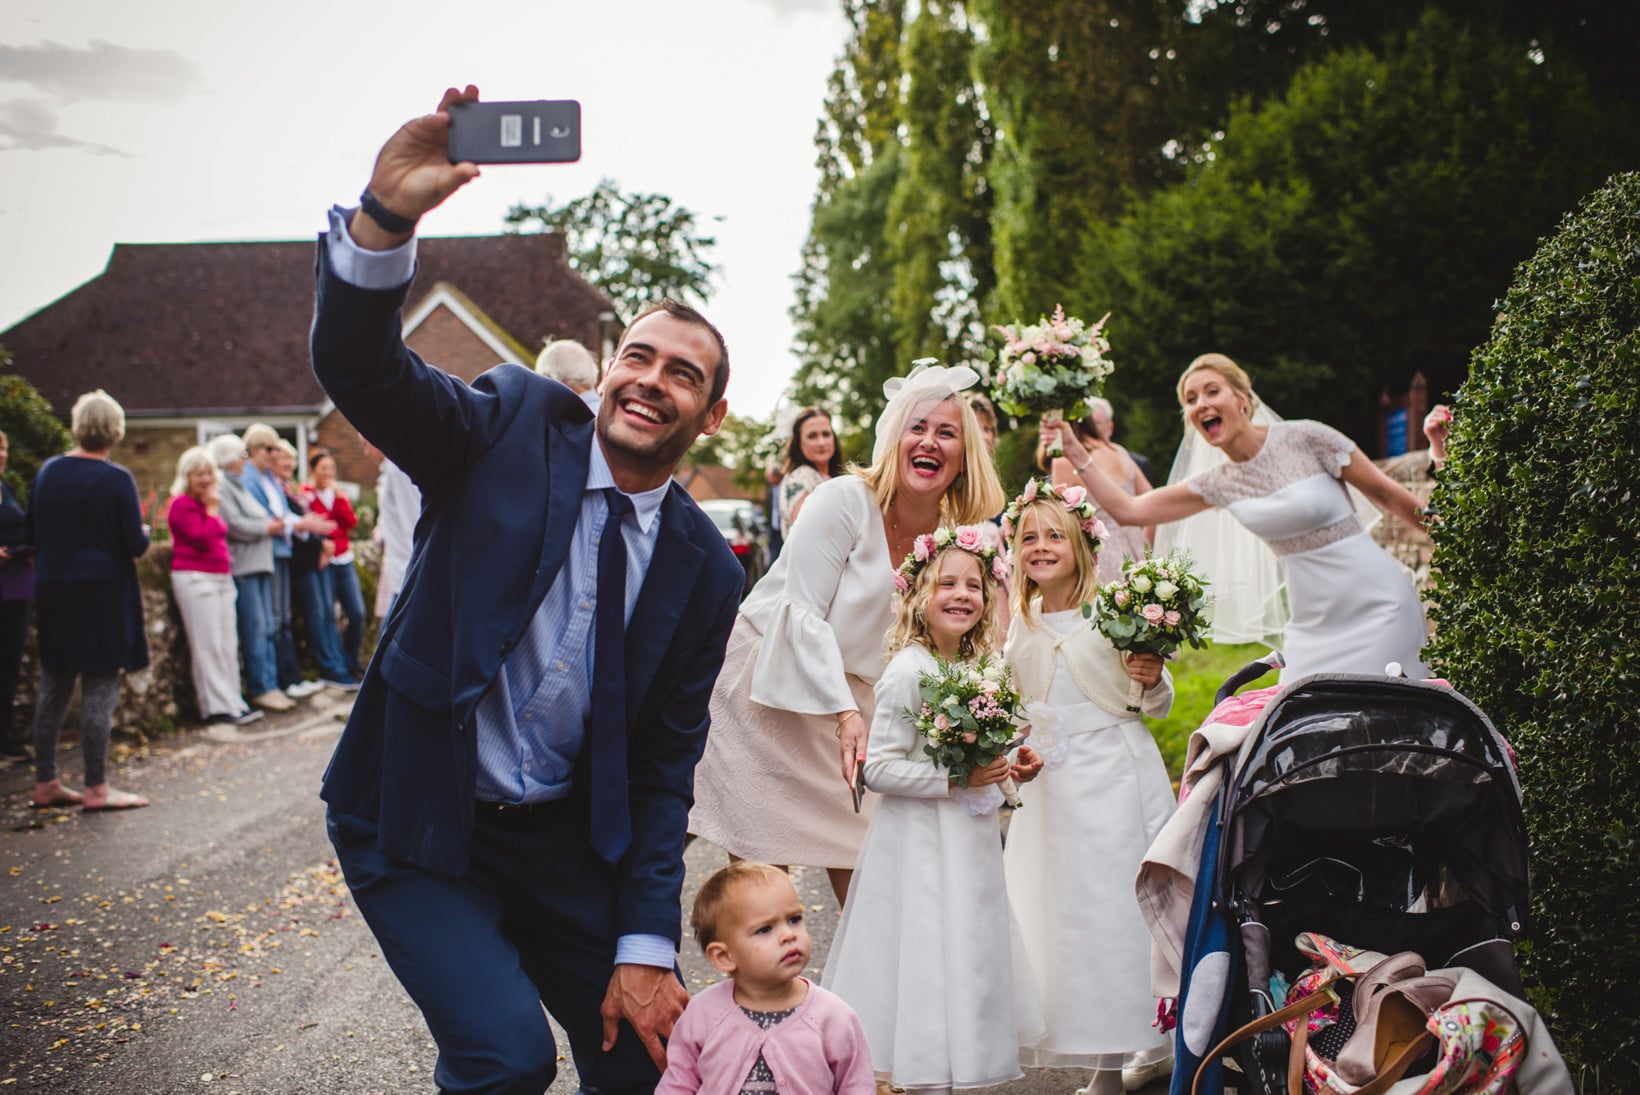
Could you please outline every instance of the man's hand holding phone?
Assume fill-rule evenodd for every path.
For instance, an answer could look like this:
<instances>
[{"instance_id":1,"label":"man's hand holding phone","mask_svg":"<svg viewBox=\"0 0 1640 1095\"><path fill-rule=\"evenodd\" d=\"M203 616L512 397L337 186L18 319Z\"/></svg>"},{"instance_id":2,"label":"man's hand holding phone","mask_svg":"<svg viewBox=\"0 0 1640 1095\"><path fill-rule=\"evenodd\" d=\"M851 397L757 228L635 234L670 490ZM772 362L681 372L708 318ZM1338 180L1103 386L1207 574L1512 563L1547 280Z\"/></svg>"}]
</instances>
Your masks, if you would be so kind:
<instances>
[{"instance_id":1,"label":"man's hand holding phone","mask_svg":"<svg viewBox=\"0 0 1640 1095\"><path fill-rule=\"evenodd\" d=\"M479 101L478 87L469 84L464 90L446 89L436 112L413 119L399 128L381 149L375 164L367 192L390 221L396 218L409 223L409 227L397 232L363 210L355 212L347 228L356 243L367 250L389 250L403 244L412 234L415 221L480 174L477 166L471 162L451 163L448 158L449 107L454 103Z\"/></svg>"}]
</instances>

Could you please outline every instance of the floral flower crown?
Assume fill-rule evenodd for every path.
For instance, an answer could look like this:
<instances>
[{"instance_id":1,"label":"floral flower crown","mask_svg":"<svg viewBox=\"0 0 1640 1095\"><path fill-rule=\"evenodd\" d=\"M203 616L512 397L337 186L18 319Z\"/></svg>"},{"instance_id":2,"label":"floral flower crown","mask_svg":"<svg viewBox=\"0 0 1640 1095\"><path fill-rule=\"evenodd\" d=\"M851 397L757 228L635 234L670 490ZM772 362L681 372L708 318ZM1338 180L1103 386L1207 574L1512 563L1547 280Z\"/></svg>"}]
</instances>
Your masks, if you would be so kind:
<instances>
[{"instance_id":1,"label":"floral flower crown","mask_svg":"<svg viewBox=\"0 0 1640 1095\"><path fill-rule=\"evenodd\" d=\"M1061 489L1055 486L1048 478L1031 478L1023 490L1005 509L1002 519L1002 530L1005 538L1011 541L1023 510L1038 499L1046 499L1059 503L1063 508L1076 516L1092 552L1096 553L1108 531L1097 515L1097 509L1088 497L1085 487L1078 484Z\"/></svg>"},{"instance_id":2,"label":"floral flower crown","mask_svg":"<svg viewBox=\"0 0 1640 1095\"><path fill-rule=\"evenodd\" d=\"M975 524L957 527L943 526L934 531L917 537L911 551L897 570L894 577L897 594L902 596L912 589L920 573L944 551L953 547L969 552L979 558L983 569L997 582L1006 581L1008 574L1008 565L985 530Z\"/></svg>"}]
</instances>

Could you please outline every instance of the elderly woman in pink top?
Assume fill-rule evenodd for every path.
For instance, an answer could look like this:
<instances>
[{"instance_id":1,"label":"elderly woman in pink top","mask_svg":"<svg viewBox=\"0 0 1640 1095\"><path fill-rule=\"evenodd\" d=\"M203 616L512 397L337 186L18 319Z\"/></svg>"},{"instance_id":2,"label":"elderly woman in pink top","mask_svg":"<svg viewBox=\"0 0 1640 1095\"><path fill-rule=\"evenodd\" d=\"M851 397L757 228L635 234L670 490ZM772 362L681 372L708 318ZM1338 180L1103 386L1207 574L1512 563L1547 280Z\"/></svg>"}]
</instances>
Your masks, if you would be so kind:
<instances>
[{"instance_id":1,"label":"elderly woman in pink top","mask_svg":"<svg viewBox=\"0 0 1640 1095\"><path fill-rule=\"evenodd\" d=\"M196 446L181 454L166 518L173 545L172 564L173 589L189 642L193 683L201 716L208 722L231 722L242 725L261 719L262 712L251 709L241 694L236 616L236 590L231 576L226 523L218 513L217 466L205 449Z\"/></svg>"}]
</instances>

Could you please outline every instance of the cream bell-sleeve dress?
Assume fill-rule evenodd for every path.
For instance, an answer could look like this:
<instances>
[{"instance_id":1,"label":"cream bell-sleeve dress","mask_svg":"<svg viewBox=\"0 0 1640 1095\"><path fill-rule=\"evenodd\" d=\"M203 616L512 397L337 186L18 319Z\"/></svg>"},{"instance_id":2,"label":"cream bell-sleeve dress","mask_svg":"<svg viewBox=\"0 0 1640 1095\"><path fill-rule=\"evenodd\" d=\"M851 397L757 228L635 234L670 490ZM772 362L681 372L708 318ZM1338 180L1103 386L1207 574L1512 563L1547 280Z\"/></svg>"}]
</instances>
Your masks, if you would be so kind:
<instances>
[{"instance_id":1,"label":"cream bell-sleeve dress","mask_svg":"<svg viewBox=\"0 0 1640 1095\"><path fill-rule=\"evenodd\" d=\"M873 686L884 668L884 640L893 618L893 571L880 512L870 488L855 476L841 476L814 487L775 564L743 602L710 704L711 726L704 755L696 771L696 802L690 816L690 831L740 857L785 865L851 869L876 801L869 795L858 815L840 770L835 715L853 708L870 718Z\"/></svg>"}]
</instances>

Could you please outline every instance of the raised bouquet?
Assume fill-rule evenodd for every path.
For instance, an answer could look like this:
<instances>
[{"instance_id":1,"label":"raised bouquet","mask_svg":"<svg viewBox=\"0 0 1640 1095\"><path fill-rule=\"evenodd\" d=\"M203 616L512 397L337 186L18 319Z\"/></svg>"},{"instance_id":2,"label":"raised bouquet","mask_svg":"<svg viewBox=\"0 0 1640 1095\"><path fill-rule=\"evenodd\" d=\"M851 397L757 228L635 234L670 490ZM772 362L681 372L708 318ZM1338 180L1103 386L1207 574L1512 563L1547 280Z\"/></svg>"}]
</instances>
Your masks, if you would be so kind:
<instances>
[{"instance_id":1,"label":"raised bouquet","mask_svg":"<svg viewBox=\"0 0 1640 1095\"><path fill-rule=\"evenodd\" d=\"M1013 685L1011 668L1005 663L985 656L973 662L948 662L936 656L936 669L920 675L921 708L905 713L925 741L924 752L938 766L947 769L952 783L961 788L965 806L976 816L996 810L1005 801L1016 808L1020 803L1017 786L1011 778L999 784L971 790L969 783L972 774L1020 744L1024 705Z\"/></svg>"},{"instance_id":2,"label":"raised bouquet","mask_svg":"<svg viewBox=\"0 0 1640 1095\"><path fill-rule=\"evenodd\" d=\"M1120 651L1157 654L1167 659L1183 645L1200 648L1206 644L1206 582L1195 570L1187 554L1177 551L1160 558L1152 556L1123 563L1123 578L1100 587L1091 603L1083 604L1084 615L1092 618L1094 627ZM1131 680L1127 710L1138 712L1144 686Z\"/></svg>"},{"instance_id":3,"label":"raised bouquet","mask_svg":"<svg viewBox=\"0 0 1640 1095\"><path fill-rule=\"evenodd\" d=\"M1100 394L1103 382L1115 368L1108 358L1109 345L1101 333L1108 315L1090 326L1075 317L1067 317L1059 304L1053 314L1028 327L1021 324L994 327L1007 339L998 357L998 366L993 379L993 397L998 407L1011 416L1039 414L1047 421L1079 419L1090 413L1086 400ZM1057 440L1049 446L1048 456L1063 456L1063 448Z\"/></svg>"}]
</instances>

